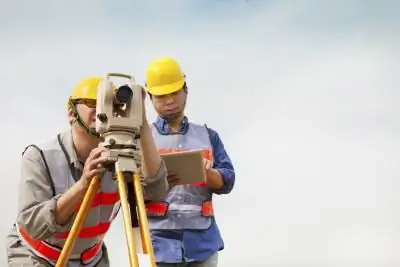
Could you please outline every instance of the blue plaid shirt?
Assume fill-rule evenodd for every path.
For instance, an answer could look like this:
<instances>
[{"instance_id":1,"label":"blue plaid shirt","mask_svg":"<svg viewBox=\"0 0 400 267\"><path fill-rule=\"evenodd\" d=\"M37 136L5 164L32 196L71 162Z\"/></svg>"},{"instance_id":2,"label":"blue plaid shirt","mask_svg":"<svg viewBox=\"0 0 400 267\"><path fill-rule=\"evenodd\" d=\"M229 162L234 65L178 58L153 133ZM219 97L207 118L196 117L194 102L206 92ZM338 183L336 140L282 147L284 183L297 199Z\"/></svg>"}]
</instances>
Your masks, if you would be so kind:
<instances>
[{"instance_id":1,"label":"blue plaid shirt","mask_svg":"<svg viewBox=\"0 0 400 267\"><path fill-rule=\"evenodd\" d=\"M220 250L224 249L224 243L218 227L214 217L210 228L205 230L152 230L151 232L154 251L157 262L170 263L177 263L199 261L204 261ZM218 134L215 130L208 128L213 151L214 163L213 167L221 173L224 183L223 187L217 190L212 191L216 194L229 194L233 188L235 180L235 172L231 161ZM158 117L154 125L162 134L169 134L170 132L168 125L162 118ZM185 134L188 130L189 125L187 117L185 117L180 128L180 134Z\"/></svg>"}]
</instances>

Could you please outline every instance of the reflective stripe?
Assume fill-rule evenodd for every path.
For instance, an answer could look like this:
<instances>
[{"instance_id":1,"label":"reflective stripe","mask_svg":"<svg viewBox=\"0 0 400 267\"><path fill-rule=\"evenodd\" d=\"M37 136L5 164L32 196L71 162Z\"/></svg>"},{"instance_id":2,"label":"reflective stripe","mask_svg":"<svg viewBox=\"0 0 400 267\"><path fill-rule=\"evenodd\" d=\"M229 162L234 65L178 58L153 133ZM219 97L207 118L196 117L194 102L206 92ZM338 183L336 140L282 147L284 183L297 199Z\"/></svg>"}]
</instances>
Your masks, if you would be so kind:
<instances>
[{"instance_id":1,"label":"reflective stripe","mask_svg":"<svg viewBox=\"0 0 400 267\"><path fill-rule=\"evenodd\" d=\"M118 192L100 192L98 193L97 193L91 205L92 208L101 205L113 205L117 203L120 200ZM78 211L79 210L81 203L77 206L76 211Z\"/></svg>"},{"instance_id":2,"label":"reflective stripe","mask_svg":"<svg viewBox=\"0 0 400 267\"><path fill-rule=\"evenodd\" d=\"M190 184L191 186L198 187L205 187L206 185L206 183L204 182L199 182L201 183L196 183ZM185 185L187 184L182 184Z\"/></svg>"},{"instance_id":3,"label":"reflective stripe","mask_svg":"<svg viewBox=\"0 0 400 267\"><path fill-rule=\"evenodd\" d=\"M166 215L168 211L189 211L198 212L203 216L207 217L209 216L213 216L213 206L211 201L206 201L200 206L196 205L184 204L179 204L173 203L169 204L164 202L151 202L147 204L146 205L147 214L150 216L164 216Z\"/></svg>"},{"instance_id":4,"label":"reflective stripe","mask_svg":"<svg viewBox=\"0 0 400 267\"><path fill-rule=\"evenodd\" d=\"M206 217L213 216L214 216L214 212L213 205L211 201L206 201L208 202L203 203L202 210L202 215Z\"/></svg>"},{"instance_id":5,"label":"reflective stripe","mask_svg":"<svg viewBox=\"0 0 400 267\"><path fill-rule=\"evenodd\" d=\"M57 261L61 253L61 250L50 245L45 242L35 240L30 237L26 231L22 228L17 226L17 229L19 233L21 238L33 249L48 260L55 262ZM81 255L81 261L86 264L90 263L96 256L101 250L103 241L102 241L97 244L91 248L85 251Z\"/></svg>"},{"instance_id":6,"label":"reflective stripe","mask_svg":"<svg viewBox=\"0 0 400 267\"><path fill-rule=\"evenodd\" d=\"M92 238L103 235L109 230L111 223L112 222L105 222L103 223L99 223L96 225L89 227L84 228L79 232L78 237L81 238ZM56 238L65 239L67 238L70 232L70 231L64 233L55 235Z\"/></svg>"},{"instance_id":7,"label":"reflective stripe","mask_svg":"<svg viewBox=\"0 0 400 267\"><path fill-rule=\"evenodd\" d=\"M160 216L165 216L167 211L168 211L168 205L170 204L163 202L150 202L145 205L146 209L147 215Z\"/></svg>"},{"instance_id":8,"label":"reflective stripe","mask_svg":"<svg viewBox=\"0 0 400 267\"><path fill-rule=\"evenodd\" d=\"M187 204L180 204L172 203L168 205L168 210L179 211L200 211L202 210L202 206Z\"/></svg>"}]
</instances>

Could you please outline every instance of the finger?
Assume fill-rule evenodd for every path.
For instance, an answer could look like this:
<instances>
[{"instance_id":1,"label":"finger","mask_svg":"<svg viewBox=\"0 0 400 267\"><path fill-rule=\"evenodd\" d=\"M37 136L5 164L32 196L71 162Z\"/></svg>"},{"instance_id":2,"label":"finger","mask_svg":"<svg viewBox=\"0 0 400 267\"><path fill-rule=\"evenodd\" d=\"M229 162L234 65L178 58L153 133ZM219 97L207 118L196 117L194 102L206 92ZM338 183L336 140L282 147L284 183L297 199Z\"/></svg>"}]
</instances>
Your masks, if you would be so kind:
<instances>
[{"instance_id":1,"label":"finger","mask_svg":"<svg viewBox=\"0 0 400 267\"><path fill-rule=\"evenodd\" d=\"M97 168L99 169L94 169L89 172L88 175L90 177L100 176L106 171L105 168Z\"/></svg>"},{"instance_id":2,"label":"finger","mask_svg":"<svg viewBox=\"0 0 400 267\"><path fill-rule=\"evenodd\" d=\"M97 158L102 154L100 153L104 152L104 148L100 147L96 147L98 148L93 149L90 153L86 161L91 161L93 159Z\"/></svg>"},{"instance_id":3,"label":"finger","mask_svg":"<svg viewBox=\"0 0 400 267\"><path fill-rule=\"evenodd\" d=\"M209 161L205 159L204 162L204 168L207 169L209 168Z\"/></svg>"},{"instance_id":4,"label":"finger","mask_svg":"<svg viewBox=\"0 0 400 267\"><path fill-rule=\"evenodd\" d=\"M100 147L95 148L96 153L100 153L100 154L107 151L108 150L104 147L100 146Z\"/></svg>"},{"instance_id":5,"label":"finger","mask_svg":"<svg viewBox=\"0 0 400 267\"><path fill-rule=\"evenodd\" d=\"M210 169L212 166L211 161L208 161L207 165L207 169Z\"/></svg>"},{"instance_id":6,"label":"finger","mask_svg":"<svg viewBox=\"0 0 400 267\"><path fill-rule=\"evenodd\" d=\"M97 169L99 165L102 167L103 167L103 162L104 164L107 160L107 158L105 157L101 157L91 160L88 167L89 167L89 170L96 169Z\"/></svg>"},{"instance_id":7,"label":"finger","mask_svg":"<svg viewBox=\"0 0 400 267\"><path fill-rule=\"evenodd\" d=\"M89 174L93 173L97 173L97 174L106 172L108 170L104 167L98 167L100 168L96 168L89 171Z\"/></svg>"}]
</instances>

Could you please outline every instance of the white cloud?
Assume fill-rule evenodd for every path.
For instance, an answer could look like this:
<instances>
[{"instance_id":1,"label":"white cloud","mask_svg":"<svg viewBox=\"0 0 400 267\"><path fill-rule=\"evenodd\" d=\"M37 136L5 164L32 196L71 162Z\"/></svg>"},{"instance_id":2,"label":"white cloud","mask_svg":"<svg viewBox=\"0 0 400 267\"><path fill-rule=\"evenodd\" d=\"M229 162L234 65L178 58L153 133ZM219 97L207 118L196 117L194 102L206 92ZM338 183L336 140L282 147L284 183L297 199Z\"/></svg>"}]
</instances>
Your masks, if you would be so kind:
<instances>
[{"instance_id":1,"label":"white cloud","mask_svg":"<svg viewBox=\"0 0 400 267\"><path fill-rule=\"evenodd\" d=\"M10 116L3 118L3 176L0 192L2 203L14 203L4 207L5 218L0 225L2 236L6 234L15 217L20 152L26 144L46 138L66 128L65 103L71 88L84 76L112 71L123 71L135 74L142 83L145 67L149 60L160 55L171 55L179 59L188 75L190 88L188 107L189 117L218 130L235 163L237 171L237 183L232 195L216 197L219 224L227 245L220 258L221 266L354 266L397 266L400 262L398 251L400 236L398 211L400 206L397 157L400 146L398 119L399 51L397 2L381 1L379 6L364 2L344 5L338 1L325 7L313 1L276 3L263 6L258 2L222 1L212 5L218 11L193 9L194 2L130 4L120 1L113 6L104 2L69 3L68 7L43 1L41 6L25 3L27 11L23 11L21 1L4 4L2 19L1 69L2 95L0 111ZM107 239L113 265L122 266L128 262L121 215ZM156 115L149 104L149 117ZM251 5L259 5L256 11Z\"/></svg>"}]
</instances>

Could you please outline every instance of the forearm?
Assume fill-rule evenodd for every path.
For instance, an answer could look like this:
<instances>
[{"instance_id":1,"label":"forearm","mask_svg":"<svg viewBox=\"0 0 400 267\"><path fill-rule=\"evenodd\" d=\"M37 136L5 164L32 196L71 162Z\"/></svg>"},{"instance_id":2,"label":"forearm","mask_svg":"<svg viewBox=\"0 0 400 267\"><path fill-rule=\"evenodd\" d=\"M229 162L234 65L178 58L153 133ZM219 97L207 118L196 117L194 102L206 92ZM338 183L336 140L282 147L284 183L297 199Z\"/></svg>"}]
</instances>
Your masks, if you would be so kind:
<instances>
[{"instance_id":1,"label":"forearm","mask_svg":"<svg viewBox=\"0 0 400 267\"><path fill-rule=\"evenodd\" d=\"M224 184L223 178L219 171L215 169L212 168L208 170L206 174L206 183L209 188L217 190L222 188Z\"/></svg>"},{"instance_id":2,"label":"forearm","mask_svg":"<svg viewBox=\"0 0 400 267\"><path fill-rule=\"evenodd\" d=\"M159 168L155 176L146 179L143 184L144 188L144 196L145 200L150 200L155 201L160 200L164 198L169 188L168 182L167 179L167 170L162 160Z\"/></svg>"},{"instance_id":3,"label":"forearm","mask_svg":"<svg viewBox=\"0 0 400 267\"><path fill-rule=\"evenodd\" d=\"M157 148L151 132L151 129L146 119L143 124L141 131L140 145L141 149L141 160L142 172L145 178L152 177L156 175L160 168L162 160Z\"/></svg>"},{"instance_id":4,"label":"forearm","mask_svg":"<svg viewBox=\"0 0 400 267\"><path fill-rule=\"evenodd\" d=\"M57 228L54 215L56 207L56 203L60 195L58 195L53 198L39 203L22 203L22 205L29 207L23 210L18 214L17 221L18 226L25 230L33 239L43 240L49 237L55 233Z\"/></svg>"},{"instance_id":5,"label":"forearm","mask_svg":"<svg viewBox=\"0 0 400 267\"><path fill-rule=\"evenodd\" d=\"M68 190L63 194L61 196L56 203L55 218L57 224L62 226L66 224L70 220L72 215L77 211L77 208L83 199L86 192L88 186L84 184L82 180L80 180L76 183Z\"/></svg>"},{"instance_id":6,"label":"forearm","mask_svg":"<svg viewBox=\"0 0 400 267\"><path fill-rule=\"evenodd\" d=\"M232 190L234 186L235 182L235 171L231 160L226 150L225 149L224 145L217 132L213 130L208 128L209 134L213 149L214 164L210 171L208 171L207 176L208 185L215 194L229 194Z\"/></svg>"},{"instance_id":7,"label":"forearm","mask_svg":"<svg viewBox=\"0 0 400 267\"><path fill-rule=\"evenodd\" d=\"M83 199L84 193L81 189L80 183L78 182L66 192L62 195L57 195L50 199L39 203L31 201L31 202L20 203L23 207L17 218L18 225L24 229L33 239L43 240L55 234L67 231L70 227L72 214L74 213L81 200ZM35 199L33 198L26 198L27 201Z\"/></svg>"},{"instance_id":8,"label":"forearm","mask_svg":"<svg viewBox=\"0 0 400 267\"><path fill-rule=\"evenodd\" d=\"M234 186L235 180L235 173L233 169L227 169L223 168L217 169L213 168L208 171L207 176L207 183L208 187L212 189L212 191L216 194L229 194L232 190Z\"/></svg>"}]
</instances>

